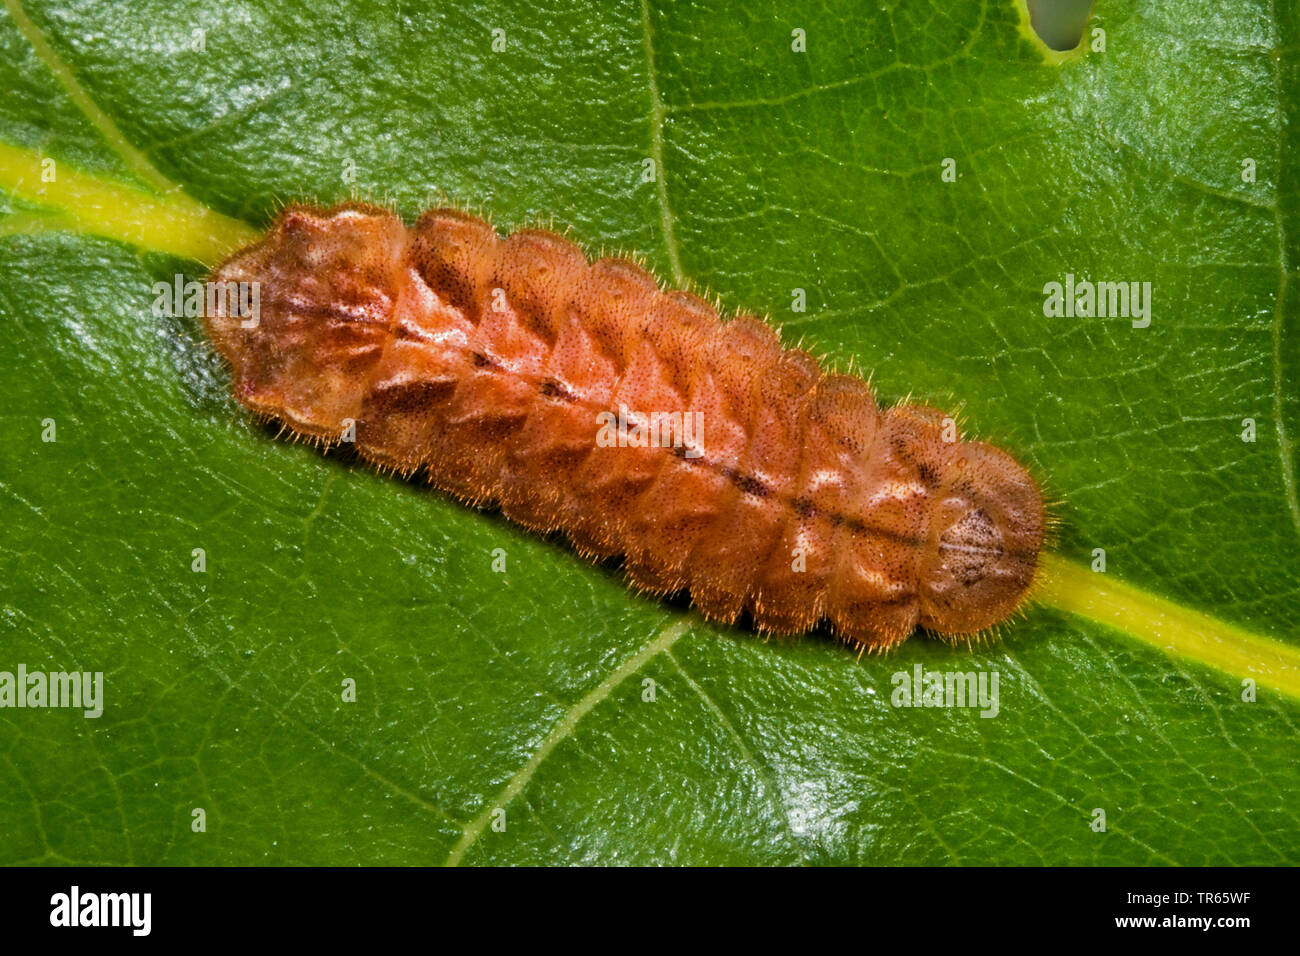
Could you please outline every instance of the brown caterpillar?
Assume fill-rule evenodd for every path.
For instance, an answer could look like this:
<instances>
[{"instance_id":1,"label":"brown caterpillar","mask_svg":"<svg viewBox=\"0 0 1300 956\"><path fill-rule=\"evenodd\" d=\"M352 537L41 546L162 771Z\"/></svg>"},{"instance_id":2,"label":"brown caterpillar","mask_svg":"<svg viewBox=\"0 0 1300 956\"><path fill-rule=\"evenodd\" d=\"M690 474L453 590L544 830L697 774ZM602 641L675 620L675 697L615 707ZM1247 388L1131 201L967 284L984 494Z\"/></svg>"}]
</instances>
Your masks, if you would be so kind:
<instances>
[{"instance_id":1,"label":"brown caterpillar","mask_svg":"<svg viewBox=\"0 0 1300 956\"><path fill-rule=\"evenodd\" d=\"M574 244L548 231L528 229L501 239L487 222L457 210L432 209L410 229L391 211L349 202L331 209L297 206L285 209L263 241L239 251L214 270L213 282L259 282L261 311L255 326L223 302L205 319L209 336L232 366L235 396L245 407L327 444L347 436L364 459L407 475L422 470L432 484L473 504L497 504L509 518L538 531L563 530L584 556L622 556L630 582L657 595L687 589L707 617L731 623L746 611L763 632L802 632L827 617L842 637L872 650L893 647L920 625L942 635L971 634L1005 619L1023 600L1035 577L1046 518L1040 489L1013 457L988 444L961 441L944 413L918 404L879 410L868 385L856 376L825 373L811 354L782 347L773 328L748 315L723 323L714 308L690 293L662 289L644 269L622 258L589 261ZM655 416L671 440L649 435Z\"/></svg>"}]
</instances>

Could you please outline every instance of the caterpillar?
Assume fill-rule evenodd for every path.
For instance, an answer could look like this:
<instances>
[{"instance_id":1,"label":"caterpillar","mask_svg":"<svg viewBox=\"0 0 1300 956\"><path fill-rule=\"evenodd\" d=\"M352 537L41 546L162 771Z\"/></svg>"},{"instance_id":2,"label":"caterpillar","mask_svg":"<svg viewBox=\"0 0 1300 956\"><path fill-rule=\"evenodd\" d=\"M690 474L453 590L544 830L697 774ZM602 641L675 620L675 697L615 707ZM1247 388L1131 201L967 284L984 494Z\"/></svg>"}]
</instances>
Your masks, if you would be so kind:
<instances>
[{"instance_id":1,"label":"caterpillar","mask_svg":"<svg viewBox=\"0 0 1300 956\"><path fill-rule=\"evenodd\" d=\"M932 407L907 403L881 410L861 377L824 371L812 354L782 345L773 327L749 315L723 322L715 308L691 293L661 287L649 272L623 257L590 261L574 243L545 229L522 229L502 239L485 220L455 209L430 209L411 228L389 210L351 201L328 209L299 204L283 209L264 239L235 253L215 268L209 282L254 283L260 291L257 321L219 297L204 319L209 338L231 367L233 395L246 409L326 445L350 439L361 458L381 468L415 475L474 506L498 506L511 520L541 533L561 531L586 558L621 557L630 584L657 595L686 591L705 617L730 623L747 613L760 633L802 633L826 618L839 637L869 651L891 648L921 627L947 639L980 632L1006 619L1024 600L1035 579L1046 519L1041 491L1024 467L999 447L960 439L952 419Z\"/></svg>"}]
</instances>

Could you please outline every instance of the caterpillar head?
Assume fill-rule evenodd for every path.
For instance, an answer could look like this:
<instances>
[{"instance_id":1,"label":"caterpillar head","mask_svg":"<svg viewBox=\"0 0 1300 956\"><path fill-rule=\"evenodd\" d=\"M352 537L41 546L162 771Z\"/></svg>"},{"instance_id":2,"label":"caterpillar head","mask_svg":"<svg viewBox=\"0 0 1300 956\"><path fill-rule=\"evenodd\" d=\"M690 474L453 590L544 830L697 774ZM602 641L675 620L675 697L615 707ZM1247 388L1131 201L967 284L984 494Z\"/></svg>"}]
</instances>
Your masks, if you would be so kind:
<instances>
[{"instance_id":1,"label":"caterpillar head","mask_svg":"<svg viewBox=\"0 0 1300 956\"><path fill-rule=\"evenodd\" d=\"M952 444L930 517L926 546L920 572L920 625L943 634L969 634L991 626L1008 617L1023 601L1034 580L1043 539L1045 514L1041 491L1026 470L1009 454L991 445L975 442Z\"/></svg>"},{"instance_id":2,"label":"caterpillar head","mask_svg":"<svg viewBox=\"0 0 1300 956\"><path fill-rule=\"evenodd\" d=\"M282 420L301 433L328 439L337 437L346 416L356 416L360 401L359 384L382 352L403 278L400 264L408 239L402 220L388 211L358 203L349 203L327 210L306 206L287 206L263 241L235 253L215 269L210 282L229 289L249 287L257 294L257 314L248 317L232 307L225 296L217 297L215 310L204 316L208 334L219 352L230 362L237 398L255 411Z\"/></svg>"}]
</instances>

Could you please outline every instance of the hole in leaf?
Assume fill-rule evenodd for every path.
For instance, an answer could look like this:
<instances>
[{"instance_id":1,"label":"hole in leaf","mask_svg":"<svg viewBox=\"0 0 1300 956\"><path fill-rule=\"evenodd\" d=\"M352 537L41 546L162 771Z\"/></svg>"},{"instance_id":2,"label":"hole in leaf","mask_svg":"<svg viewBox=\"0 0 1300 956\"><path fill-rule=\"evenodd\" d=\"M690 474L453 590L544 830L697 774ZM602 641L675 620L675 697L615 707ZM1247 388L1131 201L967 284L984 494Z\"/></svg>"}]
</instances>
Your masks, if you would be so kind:
<instances>
[{"instance_id":1,"label":"hole in leaf","mask_svg":"<svg viewBox=\"0 0 1300 956\"><path fill-rule=\"evenodd\" d=\"M1082 39L1094 0L1027 0L1032 28L1042 41L1051 49L1057 51L1066 51L1075 49Z\"/></svg>"}]
</instances>

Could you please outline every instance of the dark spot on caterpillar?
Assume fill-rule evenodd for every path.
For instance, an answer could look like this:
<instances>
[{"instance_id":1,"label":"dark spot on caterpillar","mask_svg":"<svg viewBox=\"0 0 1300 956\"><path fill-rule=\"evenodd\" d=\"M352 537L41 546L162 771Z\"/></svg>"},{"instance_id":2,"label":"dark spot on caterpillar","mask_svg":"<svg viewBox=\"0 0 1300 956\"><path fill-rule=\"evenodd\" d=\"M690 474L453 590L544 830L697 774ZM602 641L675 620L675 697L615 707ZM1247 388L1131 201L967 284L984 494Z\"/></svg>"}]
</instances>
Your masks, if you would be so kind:
<instances>
[{"instance_id":1,"label":"dark spot on caterpillar","mask_svg":"<svg viewBox=\"0 0 1300 956\"><path fill-rule=\"evenodd\" d=\"M738 474L732 478L733 482L742 492L758 497L767 497L770 493L770 489L761 481L753 477L741 474Z\"/></svg>"},{"instance_id":2,"label":"dark spot on caterpillar","mask_svg":"<svg viewBox=\"0 0 1300 956\"><path fill-rule=\"evenodd\" d=\"M745 474L729 466L723 465L718 467L718 471L742 492L758 497L766 497L770 492L766 485L756 478Z\"/></svg>"},{"instance_id":3,"label":"dark spot on caterpillar","mask_svg":"<svg viewBox=\"0 0 1300 956\"><path fill-rule=\"evenodd\" d=\"M541 394L547 397L556 398L570 402L575 401L577 397L562 383L553 379L549 378L544 380L539 387Z\"/></svg>"},{"instance_id":4,"label":"dark spot on caterpillar","mask_svg":"<svg viewBox=\"0 0 1300 956\"><path fill-rule=\"evenodd\" d=\"M454 382L443 382L427 380L418 380L412 382L389 385L371 392L371 399L389 412L418 412L428 409L431 404L445 400L454 389Z\"/></svg>"}]
</instances>

